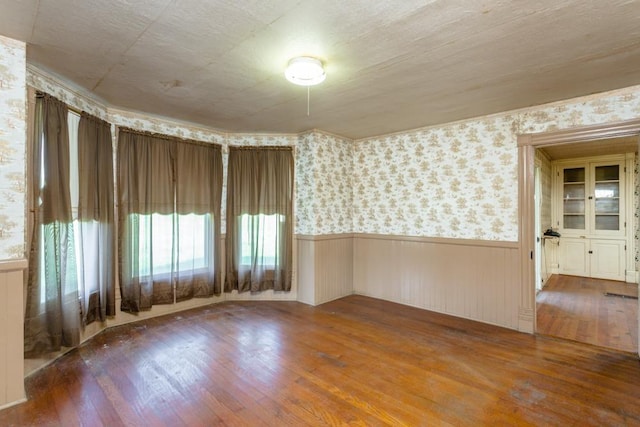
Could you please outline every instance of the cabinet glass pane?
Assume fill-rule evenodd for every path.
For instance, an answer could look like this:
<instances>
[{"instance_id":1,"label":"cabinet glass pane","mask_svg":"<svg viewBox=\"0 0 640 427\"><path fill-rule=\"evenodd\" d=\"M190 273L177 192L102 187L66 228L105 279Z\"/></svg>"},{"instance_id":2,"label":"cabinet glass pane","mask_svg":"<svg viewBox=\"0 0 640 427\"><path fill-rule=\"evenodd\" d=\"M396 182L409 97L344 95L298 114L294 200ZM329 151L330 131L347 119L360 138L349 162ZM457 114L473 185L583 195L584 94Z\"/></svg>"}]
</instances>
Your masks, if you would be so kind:
<instances>
[{"instance_id":1,"label":"cabinet glass pane","mask_svg":"<svg viewBox=\"0 0 640 427\"><path fill-rule=\"evenodd\" d=\"M584 214L585 210L585 201L583 200L565 200L563 201L564 205L564 213Z\"/></svg>"},{"instance_id":2,"label":"cabinet glass pane","mask_svg":"<svg viewBox=\"0 0 640 427\"><path fill-rule=\"evenodd\" d=\"M564 169L564 183L573 182L585 182L585 168L570 168L568 169Z\"/></svg>"},{"instance_id":3,"label":"cabinet glass pane","mask_svg":"<svg viewBox=\"0 0 640 427\"><path fill-rule=\"evenodd\" d=\"M596 199L595 206L596 214L619 214L619 199L608 199Z\"/></svg>"},{"instance_id":4,"label":"cabinet glass pane","mask_svg":"<svg viewBox=\"0 0 640 427\"><path fill-rule=\"evenodd\" d=\"M595 183L595 197L600 198L619 197L619 182L610 182L606 183Z\"/></svg>"},{"instance_id":5,"label":"cabinet glass pane","mask_svg":"<svg viewBox=\"0 0 640 427\"><path fill-rule=\"evenodd\" d=\"M612 165L610 166L599 166L595 168L595 181L602 181L619 180L619 165Z\"/></svg>"},{"instance_id":6,"label":"cabinet glass pane","mask_svg":"<svg viewBox=\"0 0 640 427\"><path fill-rule=\"evenodd\" d=\"M584 215L564 215L564 223L563 225L565 229L574 229L585 230L585 219Z\"/></svg>"},{"instance_id":7,"label":"cabinet glass pane","mask_svg":"<svg viewBox=\"0 0 640 427\"><path fill-rule=\"evenodd\" d=\"M584 184L564 184L564 199L584 199L585 195L585 188Z\"/></svg>"},{"instance_id":8,"label":"cabinet glass pane","mask_svg":"<svg viewBox=\"0 0 640 427\"><path fill-rule=\"evenodd\" d=\"M597 230L619 230L619 215L596 215L595 220L595 226Z\"/></svg>"}]
</instances>

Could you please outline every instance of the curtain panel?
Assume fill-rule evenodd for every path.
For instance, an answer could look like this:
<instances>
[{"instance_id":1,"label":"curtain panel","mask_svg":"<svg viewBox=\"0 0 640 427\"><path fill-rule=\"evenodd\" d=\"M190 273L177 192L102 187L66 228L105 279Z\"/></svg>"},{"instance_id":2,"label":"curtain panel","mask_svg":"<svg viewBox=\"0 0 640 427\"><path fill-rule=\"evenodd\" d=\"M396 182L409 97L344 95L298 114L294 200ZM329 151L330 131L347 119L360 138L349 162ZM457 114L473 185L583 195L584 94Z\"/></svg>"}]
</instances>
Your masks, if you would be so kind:
<instances>
[{"instance_id":1,"label":"curtain panel","mask_svg":"<svg viewBox=\"0 0 640 427\"><path fill-rule=\"evenodd\" d=\"M220 146L133 131L120 128L118 142L117 180L119 213L119 269L123 311L134 312L150 309L153 304L168 304L194 297L206 297L220 293L219 272L219 242L220 206L222 187L222 155Z\"/></svg>"},{"instance_id":2,"label":"curtain panel","mask_svg":"<svg viewBox=\"0 0 640 427\"><path fill-rule=\"evenodd\" d=\"M276 291L290 291L292 279L293 203L294 160L292 147L229 147L229 153L227 183L227 214L226 269L225 292L234 290L256 292L272 289Z\"/></svg>"},{"instance_id":3,"label":"curtain panel","mask_svg":"<svg viewBox=\"0 0 640 427\"><path fill-rule=\"evenodd\" d=\"M221 220L220 216L223 176L222 155L221 146L177 142L175 168L176 207L180 247L195 247L203 237L197 233L180 232L190 227L191 215L203 215L207 219L203 230L205 241L204 254L211 259L213 268L202 268L197 264L198 255L187 249L177 251L177 266L185 266L177 270L176 291L176 301L181 301L196 297L207 297L221 294L220 271L220 254L221 250L220 239Z\"/></svg>"},{"instance_id":4,"label":"curtain panel","mask_svg":"<svg viewBox=\"0 0 640 427\"><path fill-rule=\"evenodd\" d=\"M80 272L82 276L79 281L83 312L83 324L89 324L96 320L105 321L107 316L115 316L115 271L114 244L115 234L114 211L114 189L112 137L110 124L86 113L81 113L78 129L78 184L79 188L78 207L78 219L81 247L79 251Z\"/></svg>"},{"instance_id":5,"label":"curtain panel","mask_svg":"<svg viewBox=\"0 0 640 427\"><path fill-rule=\"evenodd\" d=\"M24 334L25 357L35 357L44 353L59 350L63 346L75 346L79 344L81 324L70 195L70 179L69 142L67 120L67 106L55 98L45 94L36 96L35 111L28 112L33 116L28 148L33 160L30 166L29 207L32 212L33 220L30 242Z\"/></svg>"}]
</instances>

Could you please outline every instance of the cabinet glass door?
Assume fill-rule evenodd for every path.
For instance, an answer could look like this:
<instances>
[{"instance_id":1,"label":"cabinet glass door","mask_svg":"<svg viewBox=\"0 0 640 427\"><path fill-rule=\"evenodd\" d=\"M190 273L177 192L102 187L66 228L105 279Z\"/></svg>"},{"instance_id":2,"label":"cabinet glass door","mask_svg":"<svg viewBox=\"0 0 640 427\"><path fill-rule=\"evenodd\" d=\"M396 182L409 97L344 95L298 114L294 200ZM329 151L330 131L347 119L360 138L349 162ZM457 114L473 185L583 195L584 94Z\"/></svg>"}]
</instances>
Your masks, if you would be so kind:
<instances>
[{"instance_id":1,"label":"cabinet glass door","mask_svg":"<svg viewBox=\"0 0 640 427\"><path fill-rule=\"evenodd\" d=\"M586 194L585 187L585 167L580 167L576 168L567 168L563 170L563 229L585 230L585 198Z\"/></svg>"},{"instance_id":2,"label":"cabinet glass door","mask_svg":"<svg viewBox=\"0 0 640 427\"><path fill-rule=\"evenodd\" d=\"M608 165L604 166L595 166L595 173L594 194L595 200L595 230L611 230L616 231L620 230L620 169L619 165Z\"/></svg>"}]
</instances>

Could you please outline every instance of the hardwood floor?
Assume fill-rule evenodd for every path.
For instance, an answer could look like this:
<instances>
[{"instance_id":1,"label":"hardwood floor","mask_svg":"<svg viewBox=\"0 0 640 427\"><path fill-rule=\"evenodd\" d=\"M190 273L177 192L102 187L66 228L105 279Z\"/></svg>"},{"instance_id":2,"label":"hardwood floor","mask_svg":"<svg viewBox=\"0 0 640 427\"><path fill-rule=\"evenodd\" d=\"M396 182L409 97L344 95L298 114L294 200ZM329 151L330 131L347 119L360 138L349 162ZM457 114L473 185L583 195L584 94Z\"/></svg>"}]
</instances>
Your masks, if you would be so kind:
<instances>
[{"instance_id":1,"label":"hardwood floor","mask_svg":"<svg viewBox=\"0 0 640 427\"><path fill-rule=\"evenodd\" d=\"M606 292L638 297L638 288L636 284L629 284L622 282L563 275L554 275L549 278L547 285L537 296L537 332L543 334L564 338L600 346L636 353L638 349L638 300L613 296L604 296Z\"/></svg>"},{"instance_id":2,"label":"hardwood floor","mask_svg":"<svg viewBox=\"0 0 640 427\"><path fill-rule=\"evenodd\" d=\"M293 302L227 302L108 330L27 379L28 402L0 412L0 425L118 426L123 425L167 426L198 425L272 426L291 425L458 425L640 425L640 366L637 357L627 353L546 337L526 334L360 296L351 296L316 307Z\"/></svg>"}]
</instances>

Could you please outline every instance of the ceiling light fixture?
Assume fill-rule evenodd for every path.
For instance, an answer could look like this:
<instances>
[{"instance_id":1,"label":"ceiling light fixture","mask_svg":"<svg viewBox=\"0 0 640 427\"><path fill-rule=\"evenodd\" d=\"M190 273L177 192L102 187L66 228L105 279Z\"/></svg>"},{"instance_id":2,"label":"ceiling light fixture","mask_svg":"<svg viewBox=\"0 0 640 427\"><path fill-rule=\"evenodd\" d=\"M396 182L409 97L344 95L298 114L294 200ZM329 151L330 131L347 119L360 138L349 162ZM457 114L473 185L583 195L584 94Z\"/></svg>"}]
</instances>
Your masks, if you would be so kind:
<instances>
[{"instance_id":1,"label":"ceiling light fixture","mask_svg":"<svg viewBox=\"0 0 640 427\"><path fill-rule=\"evenodd\" d=\"M303 56L301 57L296 57L290 60L285 71L285 77L292 83L303 86L312 86L323 82L326 77L322 62L316 58Z\"/></svg>"}]
</instances>

